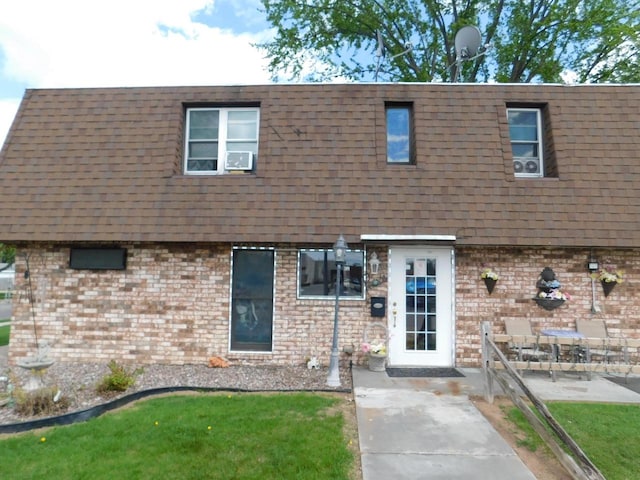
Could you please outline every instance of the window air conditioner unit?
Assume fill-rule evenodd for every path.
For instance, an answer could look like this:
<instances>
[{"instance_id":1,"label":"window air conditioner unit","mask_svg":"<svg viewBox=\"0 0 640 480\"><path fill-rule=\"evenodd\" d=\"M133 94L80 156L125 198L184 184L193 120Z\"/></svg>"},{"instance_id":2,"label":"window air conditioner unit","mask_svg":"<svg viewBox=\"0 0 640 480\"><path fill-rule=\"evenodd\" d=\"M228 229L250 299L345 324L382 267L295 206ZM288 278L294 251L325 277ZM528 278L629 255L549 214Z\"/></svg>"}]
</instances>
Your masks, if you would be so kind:
<instances>
[{"instance_id":1,"label":"window air conditioner unit","mask_svg":"<svg viewBox=\"0 0 640 480\"><path fill-rule=\"evenodd\" d=\"M245 171L253 169L253 152L249 151L226 151L225 168L227 170L238 170Z\"/></svg>"},{"instance_id":2,"label":"window air conditioner unit","mask_svg":"<svg viewBox=\"0 0 640 480\"><path fill-rule=\"evenodd\" d=\"M540 175L540 162L538 158L528 157L530 158L518 158L514 159L514 171L516 174L529 175Z\"/></svg>"}]
</instances>

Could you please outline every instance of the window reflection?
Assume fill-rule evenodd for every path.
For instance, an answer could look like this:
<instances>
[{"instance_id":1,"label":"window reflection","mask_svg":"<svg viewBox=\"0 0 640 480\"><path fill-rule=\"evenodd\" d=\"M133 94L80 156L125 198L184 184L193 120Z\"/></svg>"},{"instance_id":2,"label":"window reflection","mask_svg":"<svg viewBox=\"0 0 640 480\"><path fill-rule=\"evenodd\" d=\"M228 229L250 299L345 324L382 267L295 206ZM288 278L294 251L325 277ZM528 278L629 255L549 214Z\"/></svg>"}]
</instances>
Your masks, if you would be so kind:
<instances>
[{"instance_id":1,"label":"window reflection","mask_svg":"<svg viewBox=\"0 0 640 480\"><path fill-rule=\"evenodd\" d=\"M399 105L397 106L387 106L386 113L387 141L387 161L390 163L412 163L412 157L411 118L411 107L407 105Z\"/></svg>"},{"instance_id":2,"label":"window reflection","mask_svg":"<svg viewBox=\"0 0 640 480\"><path fill-rule=\"evenodd\" d=\"M298 281L299 297L335 297L336 280L337 270L333 250L303 250L299 251ZM363 278L364 252L359 250L352 250L347 252L345 265L341 268L340 283L340 297L354 297L363 298Z\"/></svg>"}]
</instances>

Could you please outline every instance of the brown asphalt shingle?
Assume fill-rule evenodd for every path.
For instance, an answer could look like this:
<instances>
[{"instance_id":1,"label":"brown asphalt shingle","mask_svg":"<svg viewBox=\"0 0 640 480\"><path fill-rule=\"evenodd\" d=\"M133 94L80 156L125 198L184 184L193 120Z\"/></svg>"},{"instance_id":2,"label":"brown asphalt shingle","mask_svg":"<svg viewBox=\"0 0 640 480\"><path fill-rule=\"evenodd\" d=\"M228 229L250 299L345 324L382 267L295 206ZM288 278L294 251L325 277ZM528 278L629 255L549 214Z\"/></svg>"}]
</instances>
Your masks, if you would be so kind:
<instances>
[{"instance_id":1,"label":"brown asphalt shingle","mask_svg":"<svg viewBox=\"0 0 640 480\"><path fill-rule=\"evenodd\" d=\"M32 241L165 242L332 243L340 232L351 242L357 242L361 234L456 235L458 244L640 247L638 190L640 185L640 85L600 85L596 86L416 84L328 84L196 87L27 90L0 157L0 242ZM185 105L260 104L260 147L254 175L182 176ZM547 105L553 151L558 168L558 178L514 179L505 108L512 103ZM414 102L417 165L386 165L385 103L389 101Z\"/></svg>"}]
</instances>

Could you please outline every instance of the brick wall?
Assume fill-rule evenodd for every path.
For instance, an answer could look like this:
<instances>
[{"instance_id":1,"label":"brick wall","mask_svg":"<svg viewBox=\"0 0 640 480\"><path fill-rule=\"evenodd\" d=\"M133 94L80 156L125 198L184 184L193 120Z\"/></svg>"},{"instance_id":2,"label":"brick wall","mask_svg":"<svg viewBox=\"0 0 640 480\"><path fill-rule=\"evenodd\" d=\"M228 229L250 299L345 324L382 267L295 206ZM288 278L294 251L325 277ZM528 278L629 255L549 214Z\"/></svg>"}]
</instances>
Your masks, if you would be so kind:
<instances>
[{"instance_id":1,"label":"brick wall","mask_svg":"<svg viewBox=\"0 0 640 480\"><path fill-rule=\"evenodd\" d=\"M182 364L205 363L210 355L221 355L235 362L254 363L303 364L310 356L318 356L326 366L331 348L335 304L333 299L321 300L296 299L297 250L289 248L276 250L276 294L273 335L273 351L268 353L229 353L230 247L177 245L161 246L122 245L128 248L127 269L102 271L74 270L68 268L69 249L52 246L38 246L22 251L29 256L30 279L25 280L26 260L21 254L15 263L18 271L10 347L10 361L35 354L34 316L38 340L50 344L52 356L58 361L106 361L113 359L124 362ZM370 320L367 301L346 299L340 302L339 350L348 344L358 351L365 323ZM34 297L33 312L29 300L29 280ZM340 360L345 364L353 358L343 353ZM361 355L356 352L352 361L361 362Z\"/></svg>"},{"instance_id":2,"label":"brick wall","mask_svg":"<svg viewBox=\"0 0 640 480\"><path fill-rule=\"evenodd\" d=\"M239 363L303 364L310 356L318 356L323 364L328 364L333 330L334 300L296 299L297 250L289 246L276 249L275 304L272 353L229 353L230 246L140 245L128 245L127 270L100 272L68 269L69 249L51 245L37 245L23 251L29 258L30 278L25 280L26 261L23 255L18 256L16 264L17 274L10 348L10 362L35 353L34 317L38 339L51 344L51 353L56 361L104 362L111 359L140 364L161 363L180 364L205 363L210 355L220 355ZM636 278L640 272L640 256L634 251L593 251L601 264L611 264L626 271L625 280L605 299L600 284L596 285L595 296L599 313L592 314L591 280L585 268L589 250L458 248L456 252L456 365L461 366L478 366L480 361L480 323L489 320L496 332L503 331L505 317L526 317L537 327L575 327L575 318L594 316L605 320L612 334L637 337L640 300ZM354 346L354 356L340 354L344 366L351 360L359 364L365 360L359 350L366 324L380 320L370 317L370 296L387 296L388 284L368 288L366 300L340 300L339 347ZM535 285L541 270L547 266L553 268L572 300L550 313L531 301L537 291ZM501 275L493 294L489 295L479 275L486 264ZM381 262L380 279L386 279L387 259L385 247L375 247ZM29 300L29 282L33 293L33 312Z\"/></svg>"},{"instance_id":3,"label":"brick wall","mask_svg":"<svg viewBox=\"0 0 640 480\"><path fill-rule=\"evenodd\" d=\"M606 299L601 286L597 280L594 288L586 265L591 251L586 249L530 249L465 248L456 250L456 326L457 334L456 357L459 365L478 365L480 358L480 324L484 321L491 322L493 331L504 333L504 317L520 317L529 319L535 331L544 328L575 328L576 318L596 318L604 320L611 336L640 337L640 302L637 279L640 272L640 258L637 251L592 250L594 257L603 265L612 265L625 271L624 281L616 287ZM538 306L532 299L537 293L536 283L543 268L548 266L553 269L562 285L562 291L570 294L571 299L555 310L548 311ZM500 277L493 292L490 296L480 276L484 266L492 268ZM593 291L595 295L596 313L592 313Z\"/></svg>"}]
</instances>

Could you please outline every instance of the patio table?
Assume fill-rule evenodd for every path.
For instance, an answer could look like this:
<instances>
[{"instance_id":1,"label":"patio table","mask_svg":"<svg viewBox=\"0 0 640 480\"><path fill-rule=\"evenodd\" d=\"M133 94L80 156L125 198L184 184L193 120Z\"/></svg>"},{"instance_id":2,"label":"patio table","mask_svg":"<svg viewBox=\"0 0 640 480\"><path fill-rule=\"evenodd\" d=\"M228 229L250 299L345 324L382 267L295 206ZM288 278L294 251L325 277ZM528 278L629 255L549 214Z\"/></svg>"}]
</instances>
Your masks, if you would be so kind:
<instances>
[{"instance_id":1,"label":"patio table","mask_svg":"<svg viewBox=\"0 0 640 480\"><path fill-rule=\"evenodd\" d=\"M552 336L562 338L578 338L576 339L584 338L583 334L574 330L558 329L543 329L540 333L546 336ZM560 356L560 345L552 344L553 356L558 363Z\"/></svg>"}]
</instances>

